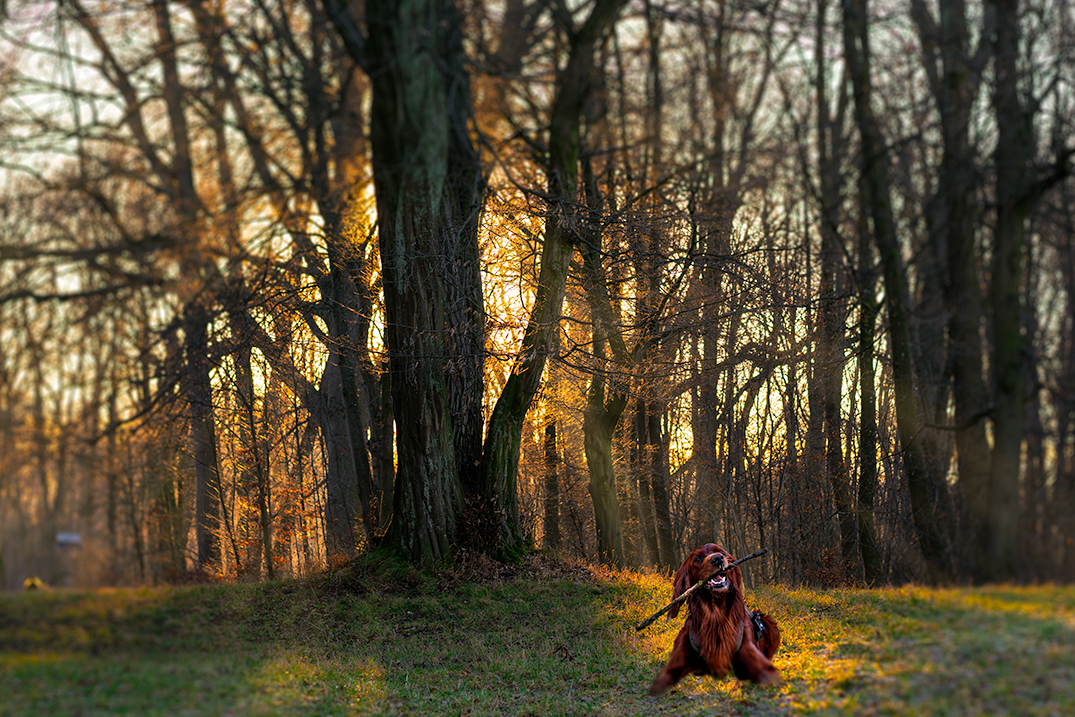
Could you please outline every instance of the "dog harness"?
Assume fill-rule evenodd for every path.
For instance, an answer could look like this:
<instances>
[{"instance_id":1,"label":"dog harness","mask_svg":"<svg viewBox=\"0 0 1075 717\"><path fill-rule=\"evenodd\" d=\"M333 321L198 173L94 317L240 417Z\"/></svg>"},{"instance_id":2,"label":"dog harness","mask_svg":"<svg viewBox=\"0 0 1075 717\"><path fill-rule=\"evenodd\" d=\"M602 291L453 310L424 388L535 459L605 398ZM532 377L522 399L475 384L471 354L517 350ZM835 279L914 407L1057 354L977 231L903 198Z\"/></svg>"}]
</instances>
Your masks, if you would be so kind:
<instances>
[{"instance_id":1,"label":"dog harness","mask_svg":"<svg viewBox=\"0 0 1075 717\"><path fill-rule=\"evenodd\" d=\"M756 610L751 613L750 617L753 627L753 634L755 642L757 642L767 629L763 620L763 612Z\"/></svg>"},{"instance_id":2,"label":"dog harness","mask_svg":"<svg viewBox=\"0 0 1075 717\"><path fill-rule=\"evenodd\" d=\"M750 613L750 619L753 630L753 637L756 643L761 636L767 629L762 619L763 615L758 609ZM696 652L701 653L701 646L695 638L693 631L688 630L688 635L692 646ZM745 625L741 624L737 644L733 654L735 654L741 647L743 640L745 629Z\"/></svg>"}]
</instances>

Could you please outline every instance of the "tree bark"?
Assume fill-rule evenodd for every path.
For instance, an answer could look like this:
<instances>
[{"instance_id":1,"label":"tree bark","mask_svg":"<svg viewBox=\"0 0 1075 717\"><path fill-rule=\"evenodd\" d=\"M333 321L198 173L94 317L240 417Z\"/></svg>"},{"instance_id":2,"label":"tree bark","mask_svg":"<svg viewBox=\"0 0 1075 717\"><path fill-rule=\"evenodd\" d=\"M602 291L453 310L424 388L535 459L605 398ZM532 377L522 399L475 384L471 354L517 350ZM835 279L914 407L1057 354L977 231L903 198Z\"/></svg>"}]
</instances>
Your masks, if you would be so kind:
<instances>
[{"instance_id":1,"label":"tree bark","mask_svg":"<svg viewBox=\"0 0 1075 717\"><path fill-rule=\"evenodd\" d=\"M1075 504L1075 189L1070 182L1059 188L1057 219L1060 238L1060 268L1065 298L1060 326L1062 339L1059 354L1062 358L1057 388L1053 391L1052 402L1056 409L1057 418L1056 441L1058 448L1056 476L1051 502L1047 510L1048 522L1058 529L1053 545L1055 565L1069 580L1075 573L1075 517L1069 507Z\"/></svg>"},{"instance_id":2,"label":"tree bark","mask_svg":"<svg viewBox=\"0 0 1075 717\"><path fill-rule=\"evenodd\" d=\"M1020 464L1025 418L1025 376L1021 297L1022 266L1029 202L1030 168L1033 157L1032 116L1022 105L1018 90L1019 32L1019 0L994 0L996 23L994 39L994 63L996 79L992 101L998 128L997 146L995 152L997 217L993 237L990 294L993 346L991 368L994 375L993 448L984 532L987 563L983 574L990 580L1014 579L1018 568Z\"/></svg>"},{"instance_id":3,"label":"tree bark","mask_svg":"<svg viewBox=\"0 0 1075 717\"><path fill-rule=\"evenodd\" d=\"M444 3L437 0L390 0L369 6L369 55L373 94L371 134L385 309L385 337L392 377L393 412L397 420L397 449L398 461L393 520L386 538L388 545L420 564L447 558L463 505L463 491L456 462L445 366L445 260L454 253L443 244L456 239L445 224L444 199L449 172L449 107L438 57L428 47L441 41L446 23Z\"/></svg>"},{"instance_id":4,"label":"tree bark","mask_svg":"<svg viewBox=\"0 0 1075 717\"><path fill-rule=\"evenodd\" d=\"M341 379L340 362L337 351L331 349L317 389L311 389L311 415L320 428L326 457L325 494L325 534L327 558L331 560L353 556L358 546L358 510L359 502L351 433L348 423Z\"/></svg>"},{"instance_id":5,"label":"tree bark","mask_svg":"<svg viewBox=\"0 0 1075 717\"><path fill-rule=\"evenodd\" d=\"M185 323L186 391L190 414L190 446L194 461L196 483L195 496L195 532L198 568L203 570L220 559L219 543L223 528L221 521L221 484L218 470L216 437L207 345L208 312L198 304L187 305Z\"/></svg>"},{"instance_id":6,"label":"tree bark","mask_svg":"<svg viewBox=\"0 0 1075 717\"><path fill-rule=\"evenodd\" d=\"M485 187L480 158L472 142L469 129L472 116L469 76L464 66L463 22L453 1L443 3L446 22L443 73L444 91L450 116L448 146L449 171L446 183L445 248L445 324L449 329L446 339L446 378L457 468L465 493L480 496L483 429L484 363L486 334L478 233Z\"/></svg>"},{"instance_id":7,"label":"tree bark","mask_svg":"<svg viewBox=\"0 0 1075 717\"><path fill-rule=\"evenodd\" d=\"M983 530L988 500L987 486L990 467L990 451L986 436L987 396L980 331L983 304L979 276L980 261L975 239L975 218L980 211L975 196L977 170L970 140L971 117L978 97L987 40L981 40L980 49L972 55L964 0L949 0L940 4L940 22L938 27L923 0L913 0L912 11L924 51L930 84L940 114L943 150L936 198L937 211L930 227L931 240L937 245L937 253L946 259L946 280L943 285L949 316L947 324L959 485L962 500L962 531L969 549L969 572L979 580L984 578ZM991 32L989 23L984 24L983 35Z\"/></svg>"},{"instance_id":8,"label":"tree bark","mask_svg":"<svg viewBox=\"0 0 1075 717\"><path fill-rule=\"evenodd\" d=\"M841 82L837 118L832 118L827 92L829 80L825 62L825 47L827 0L820 0L818 7L818 23L816 37L818 49L816 88L818 105L818 137L817 146L820 181L820 221L821 249L820 312L821 326L818 349L820 360L826 454L825 466L832 490L840 529L842 570L853 573L856 557L856 521L851 500L849 475L843 457L841 417L844 359L842 345L846 311L839 297L838 283L841 257L839 226L842 199L843 121L846 92Z\"/></svg>"},{"instance_id":9,"label":"tree bark","mask_svg":"<svg viewBox=\"0 0 1075 717\"><path fill-rule=\"evenodd\" d=\"M723 323L720 261L729 255L728 242L732 218L738 208L738 199L727 185L728 164L725 147L726 117L734 100L726 70L726 42L725 3L721 1L712 33L706 28L703 40L706 44L707 88L715 109L712 131L713 145L709 158L708 176L713 185L704 201L700 223L703 227L701 245L702 253L698 282L704 302L700 312L701 353L697 379L698 388L692 402L692 456L697 477L696 513L692 544L699 545L717 540L723 542L723 509L726 499L716 447L719 433L718 408L719 361L722 349L721 328Z\"/></svg>"},{"instance_id":10,"label":"tree bark","mask_svg":"<svg viewBox=\"0 0 1075 717\"><path fill-rule=\"evenodd\" d=\"M646 408L647 427L645 437L645 448L650 460L650 469L654 514L658 547L658 564L664 569L669 570L677 567L676 548L673 538L671 508L669 489L670 482L668 456L668 442L662 434L661 419L665 412L665 405L661 402L655 401L648 404Z\"/></svg>"},{"instance_id":11,"label":"tree bark","mask_svg":"<svg viewBox=\"0 0 1075 717\"><path fill-rule=\"evenodd\" d=\"M338 363L339 388L345 427L345 450L348 490L355 498L347 503L347 519L352 525L361 516L366 536L372 536L377 533L379 516L376 510L375 491L367 442L368 425L361 404L362 396L359 387L359 352L352 327L356 322L357 308L355 298L358 293L347 267L348 263L342 254L348 250L336 243L342 243L341 232L337 222L326 219L329 270L323 282L328 284L322 291L328 299L325 303L329 339L333 344L329 352Z\"/></svg>"},{"instance_id":12,"label":"tree bark","mask_svg":"<svg viewBox=\"0 0 1075 717\"><path fill-rule=\"evenodd\" d=\"M390 524L394 502L396 473L394 448L395 434L394 415L392 405L391 375L387 369L381 371L379 383L381 405L379 431L379 447L380 453L378 482L380 493L380 503L381 511L379 525L386 526Z\"/></svg>"},{"instance_id":13,"label":"tree bark","mask_svg":"<svg viewBox=\"0 0 1075 717\"><path fill-rule=\"evenodd\" d=\"M544 506L544 544L546 549L555 551L559 549L561 544L559 513L560 491L559 493L557 444L556 437L556 421L550 418L545 425L544 434L545 497Z\"/></svg>"},{"instance_id":14,"label":"tree bark","mask_svg":"<svg viewBox=\"0 0 1075 717\"><path fill-rule=\"evenodd\" d=\"M656 523L656 515L653 497L652 448L649 439L650 420L648 403L640 396L635 403L632 436L633 447L632 468L638 489L638 504L637 509L642 541L644 548L643 561L653 561L647 564L660 564L660 554Z\"/></svg>"},{"instance_id":15,"label":"tree bark","mask_svg":"<svg viewBox=\"0 0 1075 717\"><path fill-rule=\"evenodd\" d=\"M508 557L518 555L524 544L515 495L521 436L525 417L540 384L546 361L557 349L560 316L565 294L569 264L577 238L574 227L578 193L580 124L583 107L588 95L597 46L627 0L598 0L583 26L571 35L571 45L567 64L558 74L549 128L547 189L550 205L545 228L535 300L515 366L504 387L490 417L483 450L481 489L487 503L494 505L499 522L498 552Z\"/></svg>"},{"instance_id":16,"label":"tree bark","mask_svg":"<svg viewBox=\"0 0 1075 717\"><path fill-rule=\"evenodd\" d=\"M591 380L587 409L583 419L584 437L584 449L590 476L588 488L593 504L598 547L598 558L602 563L618 567L624 567L625 559L620 516L620 507L616 486L611 446L615 426L627 403L626 396L621 393L615 394L606 401L603 377L598 369Z\"/></svg>"},{"instance_id":17,"label":"tree bark","mask_svg":"<svg viewBox=\"0 0 1075 717\"><path fill-rule=\"evenodd\" d=\"M627 557L623 533L624 513L618 494L612 454L612 442L616 428L628 402L626 389L629 369L626 347L617 326L602 265L603 235L600 224L603 205L598 194L591 164L586 160L584 168L588 218L579 234L583 263L583 281L590 312L593 363L583 423L585 455L590 476L589 489L593 504L598 545L598 557L604 563L624 568ZM606 346L611 343L615 360L606 359ZM606 398L606 388L611 385L611 395ZM646 510L647 500L639 509Z\"/></svg>"},{"instance_id":18,"label":"tree bark","mask_svg":"<svg viewBox=\"0 0 1075 717\"><path fill-rule=\"evenodd\" d=\"M866 0L843 0L843 29L844 51L852 81L855 111L862 147L862 179L867 185L874 236L880 256L884 276L897 428L910 497L912 517L919 541L919 547L932 579L941 579L949 574L948 561L934 508L938 490L935 477L930 474L919 436L921 428L916 401L917 387L913 369L910 332L911 316L909 290L893 213L887 147L872 107Z\"/></svg>"},{"instance_id":19,"label":"tree bark","mask_svg":"<svg viewBox=\"0 0 1075 717\"><path fill-rule=\"evenodd\" d=\"M865 216L869 203L863 186L859 191L860 205L858 260L859 301L858 334L858 362L860 397L860 419L858 452L859 466L859 478L857 500L857 523L859 547L862 560L863 576L867 585L877 585L882 577L881 557L878 548L874 512L874 504L878 481L877 458L877 407L874 357L877 308L875 295L876 277L873 252Z\"/></svg>"}]
</instances>

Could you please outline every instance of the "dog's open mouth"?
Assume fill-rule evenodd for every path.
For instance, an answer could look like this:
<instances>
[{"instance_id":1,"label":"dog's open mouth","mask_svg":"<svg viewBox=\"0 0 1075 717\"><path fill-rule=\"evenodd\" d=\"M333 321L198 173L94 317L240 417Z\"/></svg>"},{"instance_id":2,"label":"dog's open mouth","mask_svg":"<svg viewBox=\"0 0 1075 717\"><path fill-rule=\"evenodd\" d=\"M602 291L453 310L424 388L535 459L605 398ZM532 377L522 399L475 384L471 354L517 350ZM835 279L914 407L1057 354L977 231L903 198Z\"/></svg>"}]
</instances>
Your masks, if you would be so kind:
<instances>
[{"instance_id":1,"label":"dog's open mouth","mask_svg":"<svg viewBox=\"0 0 1075 717\"><path fill-rule=\"evenodd\" d=\"M708 581L705 585L706 588L712 591L722 591L728 589L728 583L727 578L723 575L716 575Z\"/></svg>"}]
</instances>

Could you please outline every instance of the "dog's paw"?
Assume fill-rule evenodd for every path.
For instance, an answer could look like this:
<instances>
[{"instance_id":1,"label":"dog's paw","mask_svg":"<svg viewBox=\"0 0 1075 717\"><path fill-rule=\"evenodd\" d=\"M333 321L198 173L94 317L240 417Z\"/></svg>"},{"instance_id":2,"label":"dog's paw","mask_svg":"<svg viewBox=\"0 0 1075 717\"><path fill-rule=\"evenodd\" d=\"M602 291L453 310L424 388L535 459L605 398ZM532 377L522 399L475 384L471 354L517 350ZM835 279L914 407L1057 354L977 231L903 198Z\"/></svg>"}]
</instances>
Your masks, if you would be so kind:
<instances>
[{"instance_id":1,"label":"dog's paw","mask_svg":"<svg viewBox=\"0 0 1075 717\"><path fill-rule=\"evenodd\" d=\"M777 685L781 683L782 679L780 671L775 668L768 668L755 675L753 681L757 684L766 686Z\"/></svg>"}]
</instances>

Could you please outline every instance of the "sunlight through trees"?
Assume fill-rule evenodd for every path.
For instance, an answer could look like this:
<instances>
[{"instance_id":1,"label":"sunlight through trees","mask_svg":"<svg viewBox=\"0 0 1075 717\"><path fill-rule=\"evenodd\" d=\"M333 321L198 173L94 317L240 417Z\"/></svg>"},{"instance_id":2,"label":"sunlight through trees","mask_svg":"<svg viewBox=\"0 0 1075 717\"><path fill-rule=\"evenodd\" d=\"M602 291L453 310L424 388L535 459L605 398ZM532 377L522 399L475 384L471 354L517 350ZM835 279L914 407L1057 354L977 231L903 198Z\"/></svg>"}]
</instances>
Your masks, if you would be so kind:
<instances>
[{"instance_id":1,"label":"sunlight through trees","mask_svg":"<svg viewBox=\"0 0 1075 717\"><path fill-rule=\"evenodd\" d=\"M1057 0L913 0L895 7L865 0L593 0L560 4L538 0L155 0L139 3L6 2L0 27L0 587L17 588L31 573L56 586L270 578L330 568L378 546L425 565L475 551L508 561L536 549L623 566L675 567L693 545L717 540L739 555L767 546L757 579L822 585L922 581L1072 580L1075 576L1075 57L1073 8Z\"/></svg>"}]
</instances>

